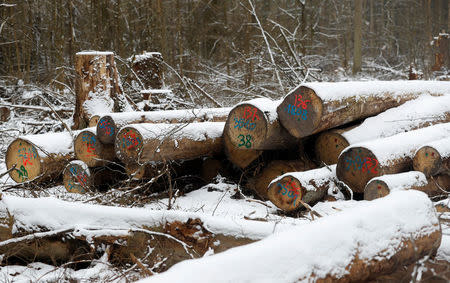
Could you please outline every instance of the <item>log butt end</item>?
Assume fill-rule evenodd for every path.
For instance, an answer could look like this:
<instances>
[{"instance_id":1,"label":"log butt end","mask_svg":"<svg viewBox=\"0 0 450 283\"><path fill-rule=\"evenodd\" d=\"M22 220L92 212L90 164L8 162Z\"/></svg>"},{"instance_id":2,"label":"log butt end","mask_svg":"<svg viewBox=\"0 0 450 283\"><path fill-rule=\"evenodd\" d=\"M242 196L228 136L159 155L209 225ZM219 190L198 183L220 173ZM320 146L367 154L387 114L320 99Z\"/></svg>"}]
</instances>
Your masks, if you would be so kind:
<instances>
[{"instance_id":1,"label":"log butt end","mask_svg":"<svg viewBox=\"0 0 450 283\"><path fill-rule=\"evenodd\" d=\"M300 207L301 203L299 202L305 194L305 190L297 179L289 175L284 177L280 181L269 184L267 195L271 202L284 211L293 211Z\"/></svg>"},{"instance_id":2,"label":"log butt end","mask_svg":"<svg viewBox=\"0 0 450 283\"><path fill-rule=\"evenodd\" d=\"M88 126L91 127L96 127L97 124L100 118L100 116L99 115L95 115L90 118Z\"/></svg>"},{"instance_id":3,"label":"log butt end","mask_svg":"<svg viewBox=\"0 0 450 283\"><path fill-rule=\"evenodd\" d=\"M85 193L91 190L93 184L91 182L91 173L88 167L84 162L80 161L72 161L65 167L63 175L63 180L64 186L68 192L73 193Z\"/></svg>"},{"instance_id":4,"label":"log butt end","mask_svg":"<svg viewBox=\"0 0 450 283\"><path fill-rule=\"evenodd\" d=\"M413 159L413 166L414 170L422 172L428 177L429 176L436 175L439 171L441 167L442 163L442 159L438 151L432 147L428 146L424 146L419 149L416 153Z\"/></svg>"},{"instance_id":5,"label":"log butt end","mask_svg":"<svg viewBox=\"0 0 450 283\"><path fill-rule=\"evenodd\" d=\"M139 155L142 149L143 145L143 141L144 141L142 136L137 129L130 127L123 127L117 134L115 144L115 151L117 156L120 160L126 164L138 163Z\"/></svg>"},{"instance_id":6,"label":"log butt end","mask_svg":"<svg viewBox=\"0 0 450 283\"><path fill-rule=\"evenodd\" d=\"M225 154L228 160L234 165L242 169L247 167L264 152L260 150L246 150L240 149L236 147L232 144L230 139L226 133L224 133L223 140L224 144L224 148Z\"/></svg>"},{"instance_id":7,"label":"log butt end","mask_svg":"<svg viewBox=\"0 0 450 283\"><path fill-rule=\"evenodd\" d=\"M21 139L16 139L9 145L7 150L5 159L7 168L8 170L15 166L15 169L9 173L10 176L15 182L20 183L32 180L36 178L41 175L42 166L41 165L41 159L37 150L35 146L31 143L25 140Z\"/></svg>"},{"instance_id":8,"label":"log butt end","mask_svg":"<svg viewBox=\"0 0 450 283\"><path fill-rule=\"evenodd\" d=\"M106 163L102 159L107 160L111 159L110 156L107 156L107 148L100 142L95 134L88 130L86 130L79 133L75 139L74 144L74 148L76 157L87 164L87 166L92 167L102 166Z\"/></svg>"},{"instance_id":9,"label":"log butt end","mask_svg":"<svg viewBox=\"0 0 450 283\"><path fill-rule=\"evenodd\" d=\"M389 194L390 193L390 189L389 187L384 181L380 180L371 180L366 186L364 190L364 200L372 200L380 198L385 196Z\"/></svg>"},{"instance_id":10,"label":"log butt end","mask_svg":"<svg viewBox=\"0 0 450 283\"><path fill-rule=\"evenodd\" d=\"M111 116L102 116L98 121L96 125L96 131L98 139L104 144L114 144L117 132L117 127L114 121Z\"/></svg>"},{"instance_id":11,"label":"log butt end","mask_svg":"<svg viewBox=\"0 0 450 283\"><path fill-rule=\"evenodd\" d=\"M277 109L278 116L281 123L289 132L293 137L300 138L313 134L319 125L323 111L323 102L312 89L304 86L301 86L296 89L287 95Z\"/></svg>"},{"instance_id":12,"label":"log butt end","mask_svg":"<svg viewBox=\"0 0 450 283\"><path fill-rule=\"evenodd\" d=\"M348 141L341 135L337 133L331 132L325 132L320 134L317 139L315 145L315 151L317 159L323 162L328 165L336 164L338 162L338 158L341 153L345 148L349 146Z\"/></svg>"}]
</instances>

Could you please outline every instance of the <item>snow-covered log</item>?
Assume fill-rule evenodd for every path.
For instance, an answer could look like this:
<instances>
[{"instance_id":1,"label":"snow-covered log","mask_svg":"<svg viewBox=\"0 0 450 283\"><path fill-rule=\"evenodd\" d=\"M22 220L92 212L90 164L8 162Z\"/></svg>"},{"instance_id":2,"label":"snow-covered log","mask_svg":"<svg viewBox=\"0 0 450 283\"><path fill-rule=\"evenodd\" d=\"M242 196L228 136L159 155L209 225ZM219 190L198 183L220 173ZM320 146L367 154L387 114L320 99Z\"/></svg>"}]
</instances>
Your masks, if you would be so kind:
<instances>
[{"instance_id":1,"label":"snow-covered log","mask_svg":"<svg viewBox=\"0 0 450 283\"><path fill-rule=\"evenodd\" d=\"M255 192L261 199L268 200L268 186L275 178L288 172L296 172L305 171L317 168L317 166L311 161L305 157L300 159L294 160L275 160L270 162L260 173L255 176L251 177L248 182L247 186Z\"/></svg>"},{"instance_id":2,"label":"snow-covered log","mask_svg":"<svg viewBox=\"0 0 450 283\"><path fill-rule=\"evenodd\" d=\"M148 123L180 123L203 122L209 121L210 122L225 122L231 109L232 108L204 108L200 109L169 110L163 111L135 112L109 113L101 116L97 124L97 135L100 141L106 144L113 144L116 136L119 129L129 124Z\"/></svg>"},{"instance_id":3,"label":"snow-covered log","mask_svg":"<svg viewBox=\"0 0 450 283\"><path fill-rule=\"evenodd\" d=\"M291 172L282 175L272 181L267 188L267 193L271 202L284 211L293 211L303 206L299 200L309 204L321 200L326 195L328 190L338 189L337 184L336 171L336 165L329 166L302 172Z\"/></svg>"},{"instance_id":4,"label":"snow-covered log","mask_svg":"<svg viewBox=\"0 0 450 283\"><path fill-rule=\"evenodd\" d=\"M256 160L261 156L263 152L262 150L246 149L242 149L235 146L233 144L230 137L224 131L223 136L224 151L227 158L230 162L239 168L243 169L249 166L252 162Z\"/></svg>"},{"instance_id":5,"label":"snow-covered log","mask_svg":"<svg viewBox=\"0 0 450 283\"><path fill-rule=\"evenodd\" d=\"M74 159L73 139L71 133L67 132L61 132L59 133L50 133L35 135L20 136L11 142L7 149L5 161L7 169L15 168L9 174L13 180L19 183L32 180L41 181L48 181L59 176L67 163ZM72 134L78 134L78 131L73 131Z\"/></svg>"},{"instance_id":6,"label":"snow-covered log","mask_svg":"<svg viewBox=\"0 0 450 283\"><path fill-rule=\"evenodd\" d=\"M354 207L331 216L321 218L309 224L276 234L257 242L240 247L234 248L219 254L199 259L181 262L165 272L140 281L140 283L173 282L197 283L205 282L362 282L389 273L426 255L434 255L440 244L442 235L436 211L432 203L425 194L415 191L394 192L387 197L368 202L360 202Z\"/></svg>"},{"instance_id":7,"label":"snow-covered log","mask_svg":"<svg viewBox=\"0 0 450 283\"><path fill-rule=\"evenodd\" d=\"M298 138L304 137L321 131L339 126L350 122L380 113L390 108L395 107L407 101L418 97L423 94L440 95L448 93L450 88L450 82L424 81L373 81L369 82L307 83L297 87L287 95L277 109L279 119L282 125L294 136Z\"/></svg>"},{"instance_id":8,"label":"snow-covered log","mask_svg":"<svg viewBox=\"0 0 450 283\"><path fill-rule=\"evenodd\" d=\"M428 96L423 96L411 101L409 101L397 107L389 109L373 117L367 118L361 125L343 129L334 129L321 133L317 139L315 149L317 158L327 164L336 164L340 154L347 146L364 141L369 140L377 139L394 135L402 132L409 131L440 123L450 122L450 95L446 95L438 97Z\"/></svg>"},{"instance_id":9,"label":"snow-covered log","mask_svg":"<svg viewBox=\"0 0 450 283\"><path fill-rule=\"evenodd\" d=\"M222 136L223 132L224 122L200 122L202 123L179 124L132 124L120 129L116 137L115 148L116 154L119 159L126 164L133 163L141 164L148 162L157 162L173 160L185 160L192 159L204 156L213 156L219 154L223 151L223 141Z\"/></svg>"},{"instance_id":10,"label":"snow-covered log","mask_svg":"<svg viewBox=\"0 0 450 283\"><path fill-rule=\"evenodd\" d=\"M230 138L231 143L236 147L240 149L272 150L275 149L288 149L296 143L296 139L289 134L281 125L278 119L276 109L281 101L275 101L265 98L259 98L240 103L231 110L226 123L224 131Z\"/></svg>"},{"instance_id":11,"label":"snow-covered log","mask_svg":"<svg viewBox=\"0 0 450 283\"><path fill-rule=\"evenodd\" d=\"M416 171L410 171L402 173L385 175L378 177L376 177L369 181L364 190L364 200L371 200L383 197L396 190L407 190L412 189L422 191L431 197L439 195L446 194L445 189L450 190L450 175L442 175L436 176L427 180L426 176L422 172Z\"/></svg>"},{"instance_id":12,"label":"snow-covered log","mask_svg":"<svg viewBox=\"0 0 450 283\"><path fill-rule=\"evenodd\" d=\"M441 173L450 174L450 137L448 137L443 139L434 141L427 144L421 147L415 154L413 161L413 166L415 170L423 172L426 176L430 176L435 175Z\"/></svg>"},{"instance_id":13,"label":"snow-covered log","mask_svg":"<svg viewBox=\"0 0 450 283\"><path fill-rule=\"evenodd\" d=\"M74 116L74 129L79 129L87 127L92 116L101 113L132 111L123 93L120 83L117 69L115 64L113 52L102 52L90 51L88 52L78 52L75 57L75 70L77 74L75 81L76 97L76 103Z\"/></svg>"},{"instance_id":14,"label":"snow-covered log","mask_svg":"<svg viewBox=\"0 0 450 283\"><path fill-rule=\"evenodd\" d=\"M366 185L372 178L383 175L392 174L410 171L413 169L413 158L415 153L422 145L431 141L448 137L450 134L450 123L444 123L408 132L397 134L393 136L364 142L351 145L344 150L339 157L336 172L338 178L351 188L355 192L363 193Z\"/></svg>"},{"instance_id":15,"label":"snow-covered log","mask_svg":"<svg viewBox=\"0 0 450 283\"><path fill-rule=\"evenodd\" d=\"M76 137L74 141L74 146L76 158L86 163L90 167L94 167L103 166L109 163L108 161L113 161L116 157L114 149L114 145L104 144L97 138L96 133L96 128L94 127L92 128L88 128L80 131Z\"/></svg>"}]
</instances>

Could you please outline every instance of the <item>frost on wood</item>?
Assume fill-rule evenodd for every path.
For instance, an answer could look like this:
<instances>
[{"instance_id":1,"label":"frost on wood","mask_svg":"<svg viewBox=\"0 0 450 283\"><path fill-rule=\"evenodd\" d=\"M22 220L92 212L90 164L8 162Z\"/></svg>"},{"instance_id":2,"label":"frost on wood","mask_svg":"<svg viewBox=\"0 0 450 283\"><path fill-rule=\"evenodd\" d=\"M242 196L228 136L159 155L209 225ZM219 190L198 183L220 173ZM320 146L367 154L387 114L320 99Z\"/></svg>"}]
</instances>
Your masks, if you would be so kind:
<instances>
[{"instance_id":1,"label":"frost on wood","mask_svg":"<svg viewBox=\"0 0 450 283\"><path fill-rule=\"evenodd\" d=\"M277 111L281 124L288 130L290 134L298 138L307 136L328 129L332 128L363 118L380 113L385 110L399 105L407 101L418 97L425 94L438 95L442 95L448 93L450 88L450 82L420 81L371 81L367 82L308 83L299 86L286 95L282 103L278 106Z\"/></svg>"},{"instance_id":2,"label":"frost on wood","mask_svg":"<svg viewBox=\"0 0 450 283\"><path fill-rule=\"evenodd\" d=\"M387 197L370 202L359 202L352 208L317 220L311 223L282 232L257 242L240 247L234 248L219 254L194 260L184 261L174 266L166 272L141 281L142 282L240 282L304 282L363 281L393 271L398 267L412 262L426 255L435 253L440 245L441 235L438 217L432 203L425 194L415 191L394 192Z\"/></svg>"}]
</instances>

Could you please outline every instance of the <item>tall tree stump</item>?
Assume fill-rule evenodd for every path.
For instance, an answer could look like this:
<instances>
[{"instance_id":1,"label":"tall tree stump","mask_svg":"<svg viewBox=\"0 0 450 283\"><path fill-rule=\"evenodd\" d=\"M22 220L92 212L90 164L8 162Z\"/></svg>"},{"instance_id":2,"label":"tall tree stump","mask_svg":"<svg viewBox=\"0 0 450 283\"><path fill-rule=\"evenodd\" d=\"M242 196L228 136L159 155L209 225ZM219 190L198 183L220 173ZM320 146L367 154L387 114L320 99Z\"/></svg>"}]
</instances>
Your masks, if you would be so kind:
<instances>
[{"instance_id":1,"label":"tall tree stump","mask_svg":"<svg viewBox=\"0 0 450 283\"><path fill-rule=\"evenodd\" d=\"M377 114L390 108L395 107L419 96L428 93L434 95L442 95L449 92L450 82L418 81L377 81L375 82L349 82L327 83L309 83L301 85L296 88L287 95L277 109L278 117L281 123L289 132L293 136L299 138L311 135L327 129L333 128L353 121Z\"/></svg>"},{"instance_id":2,"label":"tall tree stump","mask_svg":"<svg viewBox=\"0 0 450 283\"><path fill-rule=\"evenodd\" d=\"M131 63L131 66L133 70L137 80L139 80L145 89L161 89L164 85L163 60L161 53L157 52L144 52L141 54L135 55L128 59Z\"/></svg>"}]
</instances>

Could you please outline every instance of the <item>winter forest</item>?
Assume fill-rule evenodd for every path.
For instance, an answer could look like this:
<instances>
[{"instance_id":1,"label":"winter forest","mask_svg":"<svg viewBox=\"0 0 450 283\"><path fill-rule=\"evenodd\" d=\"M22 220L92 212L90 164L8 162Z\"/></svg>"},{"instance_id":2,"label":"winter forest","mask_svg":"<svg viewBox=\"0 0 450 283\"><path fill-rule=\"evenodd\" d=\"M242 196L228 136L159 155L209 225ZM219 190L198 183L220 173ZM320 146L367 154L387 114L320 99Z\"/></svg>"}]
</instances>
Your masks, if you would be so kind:
<instances>
[{"instance_id":1,"label":"winter forest","mask_svg":"<svg viewBox=\"0 0 450 283\"><path fill-rule=\"evenodd\" d=\"M450 0L97 0L0 0L0 282L385 282L450 282Z\"/></svg>"}]
</instances>

